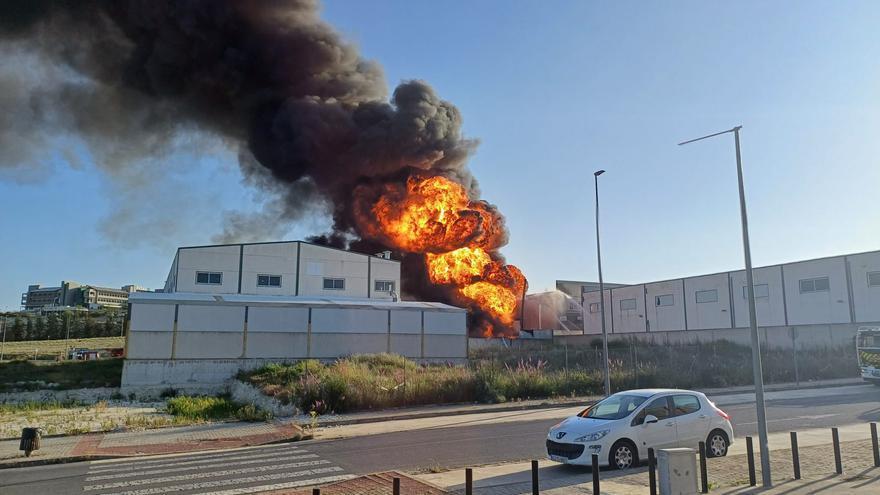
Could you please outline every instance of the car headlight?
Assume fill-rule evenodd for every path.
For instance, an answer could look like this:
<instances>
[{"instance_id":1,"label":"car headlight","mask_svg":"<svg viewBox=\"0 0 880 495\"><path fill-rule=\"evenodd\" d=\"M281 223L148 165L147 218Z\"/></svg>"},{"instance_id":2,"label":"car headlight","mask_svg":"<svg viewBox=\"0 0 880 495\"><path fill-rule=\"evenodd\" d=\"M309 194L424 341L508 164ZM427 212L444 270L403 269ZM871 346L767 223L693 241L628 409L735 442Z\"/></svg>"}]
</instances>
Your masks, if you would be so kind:
<instances>
[{"instance_id":1,"label":"car headlight","mask_svg":"<svg viewBox=\"0 0 880 495\"><path fill-rule=\"evenodd\" d=\"M596 441L602 438L607 435L611 431L608 429L604 430L598 431L579 437L574 440L576 442L581 442Z\"/></svg>"}]
</instances>

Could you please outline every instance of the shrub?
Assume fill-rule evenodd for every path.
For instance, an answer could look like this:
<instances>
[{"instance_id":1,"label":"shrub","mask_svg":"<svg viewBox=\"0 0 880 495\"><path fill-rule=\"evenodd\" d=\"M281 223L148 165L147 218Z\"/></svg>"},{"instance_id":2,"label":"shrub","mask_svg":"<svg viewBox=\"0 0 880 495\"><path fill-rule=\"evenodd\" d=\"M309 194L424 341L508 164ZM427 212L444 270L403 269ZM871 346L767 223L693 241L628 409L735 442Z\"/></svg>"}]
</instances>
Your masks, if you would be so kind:
<instances>
[{"instance_id":1,"label":"shrub","mask_svg":"<svg viewBox=\"0 0 880 495\"><path fill-rule=\"evenodd\" d=\"M192 421L211 421L233 419L238 419L244 421L265 421L271 419L271 413L260 410L252 404L245 405L232 401L227 396L213 397L202 396L198 397L186 396L179 396L168 399L166 403L166 411L177 419Z\"/></svg>"}]
</instances>

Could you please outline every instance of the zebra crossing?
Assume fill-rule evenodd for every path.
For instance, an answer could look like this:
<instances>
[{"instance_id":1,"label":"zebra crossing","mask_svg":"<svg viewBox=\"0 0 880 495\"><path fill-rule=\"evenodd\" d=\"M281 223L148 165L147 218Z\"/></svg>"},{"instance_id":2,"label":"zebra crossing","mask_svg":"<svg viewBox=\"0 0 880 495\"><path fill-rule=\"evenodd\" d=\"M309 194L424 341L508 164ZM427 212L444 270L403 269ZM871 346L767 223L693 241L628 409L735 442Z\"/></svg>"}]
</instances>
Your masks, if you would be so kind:
<instances>
[{"instance_id":1,"label":"zebra crossing","mask_svg":"<svg viewBox=\"0 0 880 495\"><path fill-rule=\"evenodd\" d=\"M241 495L274 490L298 488L346 480L356 477L330 461L296 444L287 444L213 453L209 452L149 459L118 461L97 461L90 463L83 485L83 492L88 495L153 495L169 493L196 494Z\"/></svg>"}]
</instances>

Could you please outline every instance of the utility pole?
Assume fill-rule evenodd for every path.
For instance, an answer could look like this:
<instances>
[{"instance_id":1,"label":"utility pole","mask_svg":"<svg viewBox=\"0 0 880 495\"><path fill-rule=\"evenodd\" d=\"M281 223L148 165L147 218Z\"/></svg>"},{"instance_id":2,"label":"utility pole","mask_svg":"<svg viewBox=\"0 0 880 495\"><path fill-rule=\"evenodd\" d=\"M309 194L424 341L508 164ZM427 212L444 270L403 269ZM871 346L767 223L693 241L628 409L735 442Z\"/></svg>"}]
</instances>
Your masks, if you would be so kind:
<instances>
[{"instance_id":1,"label":"utility pole","mask_svg":"<svg viewBox=\"0 0 880 495\"><path fill-rule=\"evenodd\" d=\"M740 147L740 131L743 126L737 126L731 129L679 143L679 146L728 133L733 133L735 138L735 145L741 220L747 288L753 368L753 377L755 386L756 406L762 473L762 483L764 488L772 488L771 470L765 407L762 366L760 350L760 342L757 329L756 310L748 225Z\"/></svg>"},{"instance_id":2,"label":"utility pole","mask_svg":"<svg viewBox=\"0 0 880 495\"><path fill-rule=\"evenodd\" d=\"M611 394L608 348L605 316L604 293L604 287L601 263L600 236L599 223L599 205L598 182L598 177L606 171L602 170L594 171L595 199L596 235L598 271L600 298L600 313L602 334L603 350L604 380L604 389L606 397Z\"/></svg>"},{"instance_id":3,"label":"utility pole","mask_svg":"<svg viewBox=\"0 0 880 495\"><path fill-rule=\"evenodd\" d=\"M0 344L0 362L2 362L4 357L5 345L6 336L8 325L8 313L4 317L4 321L2 339L2 344Z\"/></svg>"}]
</instances>

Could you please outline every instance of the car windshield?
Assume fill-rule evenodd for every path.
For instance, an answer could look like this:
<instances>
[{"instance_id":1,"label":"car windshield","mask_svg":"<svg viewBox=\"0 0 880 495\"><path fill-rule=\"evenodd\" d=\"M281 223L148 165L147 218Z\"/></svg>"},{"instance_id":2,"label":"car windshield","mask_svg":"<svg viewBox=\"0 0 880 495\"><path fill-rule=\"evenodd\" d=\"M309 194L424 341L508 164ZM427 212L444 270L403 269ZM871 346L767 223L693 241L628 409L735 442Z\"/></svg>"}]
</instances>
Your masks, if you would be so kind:
<instances>
[{"instance_id":1,"label":"car windshield","mask_svg":"<svg viewBox=\"0 0 880 495\"><path fill-rule=\"evenodd\" d=\"M579 414L580 417L607 420L615 420L624 418L630 414L646 400L646 397L636 395L616 394L601 401Z\"/></svg>"}]
</instances>

